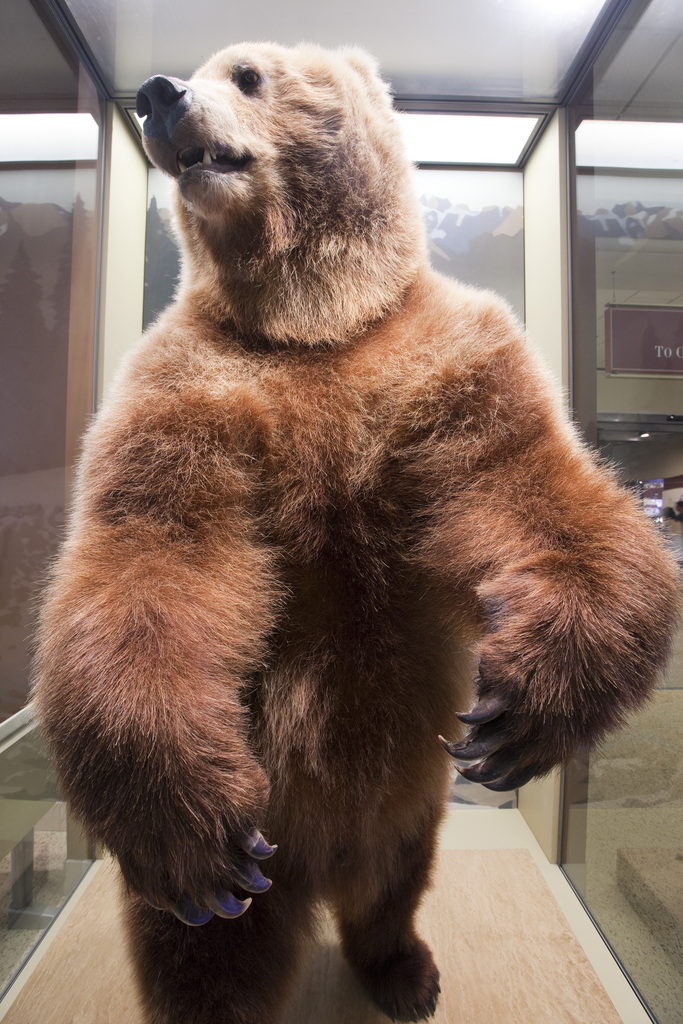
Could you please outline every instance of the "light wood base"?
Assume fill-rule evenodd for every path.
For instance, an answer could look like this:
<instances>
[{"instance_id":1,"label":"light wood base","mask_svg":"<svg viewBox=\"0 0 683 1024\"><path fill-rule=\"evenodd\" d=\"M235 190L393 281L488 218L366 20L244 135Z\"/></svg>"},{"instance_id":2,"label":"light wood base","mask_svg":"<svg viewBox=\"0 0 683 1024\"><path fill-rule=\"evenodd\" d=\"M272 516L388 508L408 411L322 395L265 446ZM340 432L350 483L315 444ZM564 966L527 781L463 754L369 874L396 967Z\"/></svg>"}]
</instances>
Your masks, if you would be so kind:
<instances>
[{"instance_id":1,"label":"light wood base","mask_svg":"<svg viewBox=\"0 0 683 1024\"><path fill-rule=\"evenodd\" d=\"M420 930L431 946L442 974L442 994L433 1024L602 1024L619 1024L620 1019L527 849L475 850L441 850L435 884L421 909ZM119 916L119 877L114 863L103 864L2 1020L7 1024L143 1024ZM286 1024L386 1024L387 1019L368 1001L339 953L331 923L312 952L286 1019Z\"/></svg>"}]
</instances>

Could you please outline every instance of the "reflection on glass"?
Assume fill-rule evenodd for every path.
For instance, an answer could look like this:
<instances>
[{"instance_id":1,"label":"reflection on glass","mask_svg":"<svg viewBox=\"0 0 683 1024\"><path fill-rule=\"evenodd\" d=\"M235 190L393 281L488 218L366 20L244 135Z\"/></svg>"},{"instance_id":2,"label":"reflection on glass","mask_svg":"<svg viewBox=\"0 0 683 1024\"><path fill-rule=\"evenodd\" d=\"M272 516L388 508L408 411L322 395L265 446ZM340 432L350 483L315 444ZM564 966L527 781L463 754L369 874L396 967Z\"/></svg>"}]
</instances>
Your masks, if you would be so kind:
<instances>
[{"instance_id":1,"label":"reflection on glass","mask_svg":"<svg viewBox=\"0 0 683 1024\"><path fill-rule=\"evenodd\" d=\"M521 172L494 171L478 172L455 170L419 170L417 174L417 184L427 230L432 265L440 272L469 284L494 290L507 299L522 319L524 311L523 176Z\"/></svg>"},{"instance_id":2,"label":"reflection on glass","mask_svg":"<svg viewBox=\"0 0 683 1024\"><path fill-rule=\"evenodd\" d=\"M683 170L683 123L640 121L623 121L585 120L576 129L576 167L664 170Z\"/></svg>"},{"instance_id":3,"label":"reflection on glass","mask_svg":"<svg viewBox=\"0 0 683 1024\"><path fill-rule=\"evenodd\" d=\"M178 280L180 268L179 254L172 226L171 203L171 190L175 185L169 178L156 168L151 168L148 173L148 205L146 238L143 325L145 329L149 326L163 309L172 301Z\"/></svg>"},{"instance_id":4,"label":"reflection on glass","mask_svg":"<svg viewBox=\"0 0 683 1024\"><path fill-rule=\"evenodd\" d=\"M76 825L69 819L65 804L59 800L53 775L28 715L21 713L12 720L14 726L5 730L0 739L0 997L92 863L92 851Z\"/></svg>"},{"instance_id":5,"label":"reflection on glass","mask_svg":"<svg viewBox=\"0 0 683 1024\"><path fill-rule=\"evenodd\" d=\"M683 639L680 635L669 671L651 705L633 720L627 731L610 739L597 754L570 772L564 865L610 943L660 1024L678 1022L683 992L683 790L680 783L683 764ZM577 216L584 260L590 259L594 268L594 332L597 361L597 440L603 454L614 463L623 483L635 491L646 513L656 522L676 558L683 550L683 443L683 382L680 369L667 376L654 376L646 369L640 373L609 373L605 363L605 310L629 306L671 310L683 302L683 179L666 175L579 174L577 184ZM643 360L648 339L643 335Z\"/></svg>"},{"instance_id":6,"label":"reflection on glass","mask_svg":"<svg viewBox=\"0 0 683 1024\"><path fill-rule=\"evenodd\" d=\"M77 161L96 160L98 155L99 129L96 121L89 113L15 113L11 114L0 114L0 163Z\"/></svg>"},{"instance_id":7,"label":"reflection on glass","mask_svg":"<svg viewBox=\"0 0 683 1024\"><path fill-rule=\"evenodd\" d=\"M577 109L576 155L577 161L573 230L575 294L574 301L577 398L603 455L613 463L622 483L633 491L674 556L683 567L683 362L676 355L683 342L683 139L679 105L683 89L680 60L667 56L683 27L683 8L666 0L654 0L615 59ZM650 705L588 758L578 758L567 771L562 864L658 1024L680 1023L683 989L683 631L677 637L672 662Z\"/></svg>"},{"instance_id":8,"label":"reflection on glass","mask_svg":"<svg viewBox=\"0 0 683 1024\"><path fill-rule=\"evenodd\" d=\"M683 888L683 742L680 730L683 719L683 634L678 635L672 668L652 703L630 723L627 729L611 738L586 765L576 764L572 771L572 786L566 795L568 802L564 868L659 1024L678 1024L683 996L683 919L681 899Z\"/></svg>"},{"instance_id":9,"label":"reflection on glass","mask_svg":"<svg viewBox=\"0 0 683 1024\"><path fill-rule=\"evenodd\" d=\"M539 116L480 116L468 114L434 114L399 112L397 118L402 131L409 158L415 162L445 164L480 164L515 165L520 158L523 151L539 121Z\"/></svg>"},{"instance_id":10,"label":"reflection on glass","mask_svg":"<svg viewBox=\"0 0 683 1024\"><path fill-rule=\"evenodd\" d=\"M61 537L66 499L67 472L92 403L98 222L98 172L96 162L81 165L67 162L47 167L19 162L0 164L0 321L2 325L2 375L0 382L0 521L4 540L0 557L0 721L19 710L25 702L28 688L28 638L32 628L34 599Z\"/></svg>"}]
</instances>

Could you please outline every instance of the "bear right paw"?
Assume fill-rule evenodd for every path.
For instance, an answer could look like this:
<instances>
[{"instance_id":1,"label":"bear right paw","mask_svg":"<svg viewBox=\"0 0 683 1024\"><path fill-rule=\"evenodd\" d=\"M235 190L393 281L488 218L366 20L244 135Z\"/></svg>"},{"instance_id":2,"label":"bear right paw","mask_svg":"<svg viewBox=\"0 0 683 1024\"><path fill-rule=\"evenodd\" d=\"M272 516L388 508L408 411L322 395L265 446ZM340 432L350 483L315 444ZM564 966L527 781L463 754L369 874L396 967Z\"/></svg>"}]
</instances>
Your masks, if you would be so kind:
<instances>
[{"instance_id":1,"label":"bear right paw","mask_svg":"<svg viewBox=\"0 0 683 1024\"><path fill-rule=\"evenodd\" d=\"M362 968L355 964L360 979L376 1004L393 1022L417 1022L434 1016L440 991L439 973L429 948L421 939L417 939L408 948L396 951L379 961L364 964Z\"/></svg>"}]
</instances>

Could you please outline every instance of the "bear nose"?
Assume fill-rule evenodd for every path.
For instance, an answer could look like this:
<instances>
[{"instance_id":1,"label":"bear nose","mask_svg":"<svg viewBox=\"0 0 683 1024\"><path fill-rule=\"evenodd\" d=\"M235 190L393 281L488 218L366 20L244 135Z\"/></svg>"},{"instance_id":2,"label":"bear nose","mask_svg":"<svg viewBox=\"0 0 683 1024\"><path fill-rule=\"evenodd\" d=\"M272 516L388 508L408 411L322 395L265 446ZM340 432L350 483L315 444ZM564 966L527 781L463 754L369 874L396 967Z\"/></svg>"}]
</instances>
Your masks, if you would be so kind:
<instances>
[{"instance_id":1,"label":"bear nose","mask_svg":"<svg viewBox=\"0 0 683 1024\"><path fill-rule=\"evenodd\" d=\"M151 138L170 138L176 124L193 103L193 93L187 84L181 80L156 74L144 82L138 91L136 99L136 111L139 117L144 117L143 133Z\"/></svg>"}]
</instances>

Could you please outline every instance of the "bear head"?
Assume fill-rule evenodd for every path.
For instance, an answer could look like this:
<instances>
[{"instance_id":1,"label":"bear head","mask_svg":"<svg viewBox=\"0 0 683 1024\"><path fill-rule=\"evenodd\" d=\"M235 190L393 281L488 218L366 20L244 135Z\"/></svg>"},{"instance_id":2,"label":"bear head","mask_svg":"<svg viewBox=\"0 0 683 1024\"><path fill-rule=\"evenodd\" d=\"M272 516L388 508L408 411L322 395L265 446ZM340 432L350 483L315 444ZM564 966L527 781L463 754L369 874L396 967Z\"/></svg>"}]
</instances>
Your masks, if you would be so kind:
<instances>
[{"instance_id":1,"label":"bear head","mask_svg":"<svg viewBox=\"0 0 683 1024\"><path fill-rule=\"evenodd\" d=\"M180 292L205 308L215 320L230 322L245 337L273 342L314 344L344 341L397 307L426 257L425 237L410 164L407 159L388 89L379 77L375 63L361 50L346 49L333 52L307 45L288 48L263 43L232 46L214 55L188 81L157 75L145 82L138 93L138 114L145 117L143 140L151 161L176 181L175 218L183 256Z\"/></svg>"}]
</instances>

